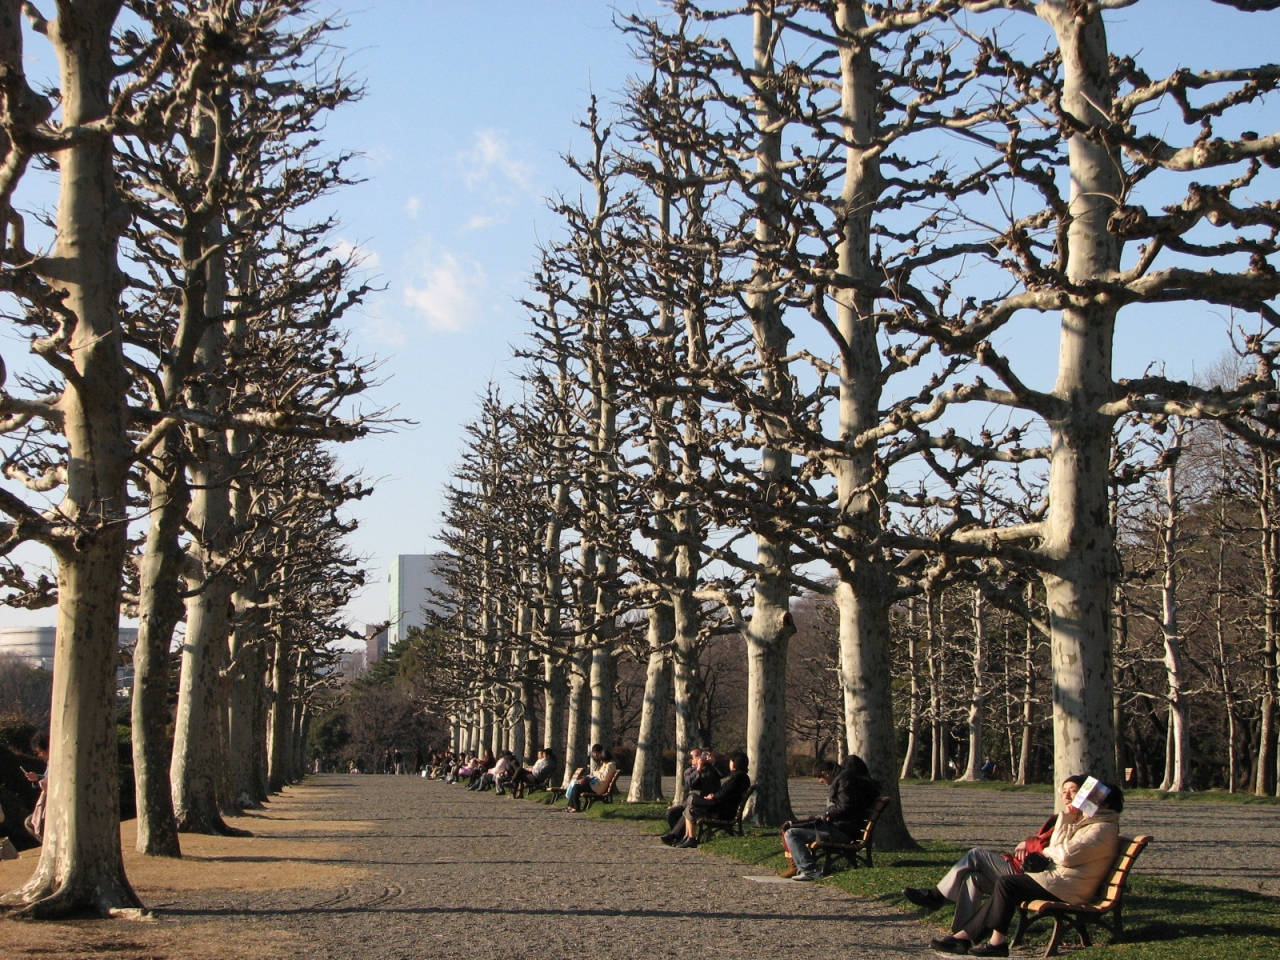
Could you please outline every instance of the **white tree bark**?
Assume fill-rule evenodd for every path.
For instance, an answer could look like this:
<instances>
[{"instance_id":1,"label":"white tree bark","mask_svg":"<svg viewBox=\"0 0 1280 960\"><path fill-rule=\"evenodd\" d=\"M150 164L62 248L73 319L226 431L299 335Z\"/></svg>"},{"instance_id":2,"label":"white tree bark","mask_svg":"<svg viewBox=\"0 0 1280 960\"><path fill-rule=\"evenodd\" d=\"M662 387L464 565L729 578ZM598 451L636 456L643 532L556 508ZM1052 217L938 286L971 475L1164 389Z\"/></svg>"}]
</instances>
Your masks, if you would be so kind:
<instances>
[{"instance_id":1,"label":"white tree bark","mask_svg":"<svg viewBox=\"0 0 1280 960\"><path fill-rule=\"evenodd\" d=\"M981 768L984 761L984 712L986 697L986 678L987 638L984 600L979 589L975 588L973 594L973 645L972 649L973 669L970 702L968 716L968 754L965 773L959 778L963 781L978 781L982 779Z\"/></svg>"},{"instance_id":2,"label":"white tree bark","mask_svg":"<svg viewBox=\"0 0 1280 960\"><path fill-rule=\"evenodd\" d=\"M1115 305L1063 309L1060 333L1058 375L1053 393L1065 406L1061 417L1050 422L1052 450L1043 552L1054 568L1044 576L1050 619L1053 680L1054 783L1081 772L1114 781L1110 612L1113 574L1112 535L1109 519L1109 467L1114 419L1099 412L1110 397ZM1077 135L1068 140L1070 179L1067 278L1078 286L1117 275L1122 244L1107 228L1121 191L1119 152ZM1103 124L1111 95L1106 34L1101 15L1068 0L1044 0L1035 8L1054 30L1062 59L1063 108L1088 124Z\"/></svg>"},{"instance_id":3,"label":"white tree bark","mask_svg":"<svg viewBox=\"0 0 1280 960\"><path fill-rule=\"evenodd\" d=\"M65 496L57 509L63 523L85 525L85 535L57 549L59 603L51 715L51 743L45 836L40 858L28 883L0 899L0 905L19 906L18 915L40 920L141 907L124 873L119 837L115 680L121 579L126 547L126 477L132 457L126 403L130 379L124 361L118 314L121 282L116 250L126 214L116 194L111 137L98 133L56 153L59 175L57 230L47 278L69 313L69 362L75 367L59 401L69 459ZM86 128L110 113L109 95L116 77L111 38L120 0L87 0L59 5L59 17L47 27L59 64L61 120L64 128ZM0 29L20 31L18 3L7 3L0 15L7 19Z\"/></svg>"},{"instance_id":4,"label":"white tree bark","mask_svg":"<svg viewBox=\"0 0 1280 960\"><path fill-rule=\"evenodd\" d=\"M752 798L750 815L760 823L779 824L792 818L787 781L785 702L787 647L795 628L790 612L790 542L782 531L756 530L758 573L755 578L750 621L743 633L747 648L748 676L746 744L751 773L757 788ZM784 358L791 335L784 322L773 286L773 268L764 260L757 261L748 300L757 353L762 361L761 394L782 405L790 390ZM780 161L781 124L766 95L757 99L759 142L755 155L759 184L756 196L756 240L766 248L777 234L781 192L777 168ZM780 497L780 487L791 480L792 457L782 444L762 449L758 483L764 491ZM755 69L761 78L773 72L773 34L771 21L762 4L755 4L753 45ZM786 431L779 423L771 428L781 441Z\"/></svg>"}]
</instances>

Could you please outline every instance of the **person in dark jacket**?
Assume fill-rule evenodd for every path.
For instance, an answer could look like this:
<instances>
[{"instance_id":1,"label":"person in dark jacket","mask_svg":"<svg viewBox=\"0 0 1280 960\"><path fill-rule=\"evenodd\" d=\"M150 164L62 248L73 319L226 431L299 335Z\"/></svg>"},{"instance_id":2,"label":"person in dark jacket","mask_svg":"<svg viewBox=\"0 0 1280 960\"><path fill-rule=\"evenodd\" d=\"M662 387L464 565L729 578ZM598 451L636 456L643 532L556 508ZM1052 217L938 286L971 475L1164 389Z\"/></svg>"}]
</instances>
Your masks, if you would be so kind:
<instances>
[{"instance_id":1,"label":"person in dark jacket","mask_svg":"<svg viewBox=\"0 0 1280 960\"><path fill-rule=\"evenodd\" d=\"M811 881L821 878L816 856L807 845L818 839L846 843L861 835L871 808L880 795L880 783L872 777L864 761L856 755L850 754L830 779L829 804L823 816L814 820L783 825L784 846L793 866L782 874L796 881Z\"/></svg>"},{"instance_id":2,"label":"person in dark jacket","mask_svg":"<svg viewBox=\"0 0 1280 960\"><path fill-rule=\"evenodd\" d=\"M738 807L751 785L748 769L748 760L745 754L737 752L729 756L730 774L714 792L691 794L685 808L683 824L686 837L673 846L684 848L697 847L696 830L696 821L701 818L728 820L736 816Z\"/></svg>"},{"instance_id":3,"label":"person in dark jacket","mask_svg":"<svg viewBox=\"0 0 1280 960\"><path fill-rule=\"evenodd\" d=\"M667 808L666 815L670 830L659 838L667 845L675 845L685 838L684 816L689 800L695 796L715 793L720 787L721 777L714 763L713 751L694 747L690 752L690 766L684 771L685 801Z\"/></svg>"}]
</instances>

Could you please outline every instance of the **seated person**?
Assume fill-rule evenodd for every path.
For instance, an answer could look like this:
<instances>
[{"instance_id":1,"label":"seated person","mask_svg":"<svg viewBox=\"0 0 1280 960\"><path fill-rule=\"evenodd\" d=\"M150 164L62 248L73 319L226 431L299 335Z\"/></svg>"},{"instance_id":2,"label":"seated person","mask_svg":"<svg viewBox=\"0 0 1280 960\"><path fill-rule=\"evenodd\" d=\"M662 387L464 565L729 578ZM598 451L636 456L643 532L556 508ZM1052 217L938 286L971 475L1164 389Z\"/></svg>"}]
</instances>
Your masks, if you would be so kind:
<instances>
[{"instance_id":1,"label":"seated person","mask_svg":"<svg viewBox=\"0 0 1280 960\"><path fill-rule=\"evenodd\" d=\"M566 797L569 812L580 812L578 798L585 789L602 796L618 771L613 755L600 744L595 744L590 748L591 762L589 770L580 770L566 792Z\"/></svg>"},{"instance_id":2,"label":"seated person","mask_svg":"<svg viewBox=\"0 0 1280 960\"><path fill-rule=\"evenodd\" d=\"M979 910L985 897L989 896L1000 877L1023 872L1022 863L1028 853L1042 854L1049 842L1059 817L1053 813L1044 823L1037 833L1018 844L1011 856L982 848L973 848L961 858L937 886L929 889L907 888L902 893L909 901L929 911L937 910L948 901L956 902L953 932L961 931ZM1061 784L1061 795L1064 806L1071 804L1085 776L1071 776Z\"/></svg>"},{"instance_id":3,"label":"seated person","mask_svg":"<svg viewBox=\"0 0 1280 960\"><path fill-rule=\"evenodd\" d=\"M554 772L556 762L554 751L549 747L538 751L537 759L532 768L521 768L516 770L512 778L513 788L513 794L518 800L524 797L526 787L544 787L550 780Z\"/></svg>"},{"instance_id":4,"label":"seated person","mask_svg":"<svg viewBox=\"0 0 1280 960\"><path fill-rule=\"evenodd\" d=\"M471 772L468 786L474 790L477 786L478 782L483 775L491 769L496 764L496 760L490 750L486 748L483 753L483 756L478 760L473 760L471 767Z\"/></svg>"},{"instance_id":5,"label":"seated person","mask_svg":"<svg viewBox=\"0 0 1280 960\"><path fill-rule=\"evenodd\" d=\"M1119 816L1123 808L1123 794L1117 786L1105 785L1110 791L1092 816L1087 817L1074 805L1079 799L1073 789L1072 800L1058 817L1042 855L1025 853L1019 870L1011 869L989 885L990 895L985 904L972 910L972 888L967 884L976 871L965 863L977 864L988 858L970 856L987 851L970 851L950 872L936 892L943 895L949 890L964 898L969 914L965 922L953 924L953 934L933 940L930 945L938 952L988 957L1009 957L1007 930L1020 903L1041 898L1081 905L1093 897L1114 862L1119 848ZM1064 797L1067 792L1069 781L1063 787ZM989 935L988 943L980 942Z\"/></svg>"},{"instance_id":6,"label":"seated person","mask_svg":"<svg viewBox=\"0 0 1280 960\"><path fill-rule=\"evenodd\" d=\"M689 753L690 765L684 772L685 796L684 801L667 808L666 815L670 831L660 837L664 844L673 845L683 840L686 835L684 820L687 803L691 797L715 792L720 786L720 775L714 764L714 755L712 751L694 747Z\"/></svg>"},{"instance_id":7,"label":"seated person","mask_svg":"<svg viewBox=\"0 0 1280 960\"><path fill-rule=\"evenodd\" d=\"M813 881L821 877L816 855L808 845L818 839L848 844L861 835L872 807L880 795L880 783L872 778L864 761L856 755L850 754L838 769L829 761L822 761L814 768L819 778L830 785L829 804L823 816L814 820L783 824L784 852L792 864L778 875L798 881Z\"/></svg>"},{"instance_id":8,"label":"seated person","mask_svg":"<svg viewBox=\"0 0 1280 960\"><path fill-rule=\"evenodd\" d=\"M507 777L514 766L519 766L511 750L500 751L499 757L492 767L482 772L479 778L474 781L469 789L483 791L495 787Z\"/></svg>"},{"instance_id":9,"label":"seated person","mask_svg":"<svg viewBox=\"0 0 1280 960\"><path fill-rule=\"evenodd\" d=\"M692 848L697 846L696 820L704 818L708 819L729 820L735 817L739 806L751 785L748 773L748 759L743 752L735 752L729 756L730 774L714 792L691 794L685 807L683 824L686 837L673 845L682 848Z\"/></svg>"}]
</instances>

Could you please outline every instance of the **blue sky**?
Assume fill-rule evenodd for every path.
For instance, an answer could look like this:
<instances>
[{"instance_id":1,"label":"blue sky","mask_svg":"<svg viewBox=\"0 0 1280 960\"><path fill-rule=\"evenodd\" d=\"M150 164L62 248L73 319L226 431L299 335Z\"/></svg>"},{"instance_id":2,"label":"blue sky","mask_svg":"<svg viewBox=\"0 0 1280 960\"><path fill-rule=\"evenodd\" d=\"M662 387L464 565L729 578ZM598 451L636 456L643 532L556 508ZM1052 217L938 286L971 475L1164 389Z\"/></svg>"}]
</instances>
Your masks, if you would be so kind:
<instances>
[{"instance_id":1,"label":"blue sky","mask_svg":"<svg viewBox=\"0 0 1280 960\"><path fill-rule=\"evenodd\" d=\"M575 121L583 116L593 90L603 102L620 89L631 66L625 40L612 25L612 8L599 0L550 0L546 2L443 2L439 0L379 0L364 7L346 7L349 28L340 35L351 71L367 83L367 97L331 121L328 140L335 146L362 151L359 167L368 181L338 196L343 239L367 252L370 272L387 286L355 321L356 337L366 352L383 358L387 383L378 396L418 426L347 448L341 455L383 482L358 512L364 521L355 541L376 580L351 608L357 622L386 618L386 562L397 554L435 550L443 486L461 449L461 425L475 415L477 399L489 380L509 381L511 348L524 334L524 313L519 306L539 245L558 229L544 198L578 188L559 157L585 143Z\"/></svg>"},{"instance_id":2,"label":"blue sky","mask_svg":"<svg viewBox=\"0 0 1280 960\"><path fill-rule=\"evenodd\" d=\"M625 39L612 25L615 7L604 0L365 0L361 5L337 0L332 5L350 25L334 39L344 50L346 69L367 86L365 99L334 116L327 129L328 149L359 151L355 169L366 180L331 199L342 220L338 240L362 248L371 277L385 286L352 321L353 339L364 354L380 357L385 383L375 398L418 426L348 446L340 452L347 463L380 480L376 493L357 507L362 523L353 543L367 559L373 582L349 610L355 623L386 618L388 560L396 555L435 550L443 486L461 448L461 425L475 414L477 399L490 379L510 383L510 348L524 335L524 315L518 304L541 241L553 237L558 227L543 198L578 188L559 156L585 143L577 126L593 91L605 104L621 88L632 66ZM1110 18L1113 49L1140 50L1152 76L1184 64L1198 68L1277 60L1280 14L1238 15L1205 0L1149 0ZM1183 314L1148 316L1122 325L1117 346L1117 374L1138 375L1156 352L1167 361L1169 374L1184 375L1223 352L1222 322ZM1053 379L1056 324L1030 323L1016 327L1028 351L1045 357L1037 379ZM2 611L0 625L51 623L52 612ZM1020 16L1001 32L1034 38L1043 33L1032 18ZM657 9L655 1L621 3L617 9Z\"/></svg>"}]
</instances>

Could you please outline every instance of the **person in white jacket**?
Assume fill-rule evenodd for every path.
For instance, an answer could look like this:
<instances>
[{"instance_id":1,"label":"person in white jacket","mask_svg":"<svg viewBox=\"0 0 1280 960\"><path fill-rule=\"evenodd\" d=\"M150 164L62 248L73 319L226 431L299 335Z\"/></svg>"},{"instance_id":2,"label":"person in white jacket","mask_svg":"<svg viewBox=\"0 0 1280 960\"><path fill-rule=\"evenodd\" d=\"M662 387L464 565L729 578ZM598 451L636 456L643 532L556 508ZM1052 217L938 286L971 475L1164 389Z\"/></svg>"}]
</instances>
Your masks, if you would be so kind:
<instances>
[{"instance_id":1,"label":"person in white jacket","mask_svg":"<svg viewBox=\"0 0 1280 960\"><path fill-rule=\"evenodd\" d=\"M986 957L1009 957L1007 933L1019 904L1032 900L1058 900L1074 904L1084 903L1091 899L1114 863L1119 851L1119 816L1123 808L1123 793L1118 787L1107 785L1109 793L1094 815L1086 817L1074 806L1068 805L1059 816L1048 844L1038 862L1029 856L1022 872L1000 877L985 904L954 934L931 941L931 946L939 952ZM989 935L989 942L980 942Z\"/></svg>"}]
</instances>

